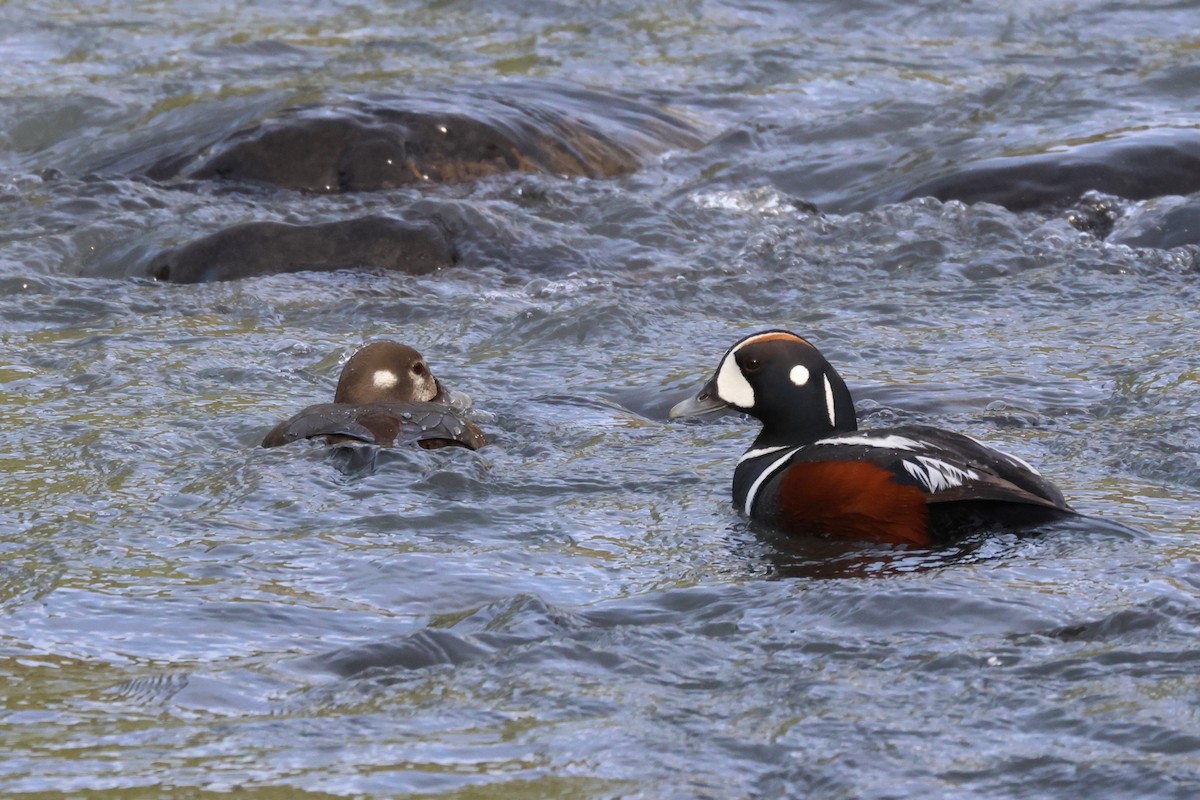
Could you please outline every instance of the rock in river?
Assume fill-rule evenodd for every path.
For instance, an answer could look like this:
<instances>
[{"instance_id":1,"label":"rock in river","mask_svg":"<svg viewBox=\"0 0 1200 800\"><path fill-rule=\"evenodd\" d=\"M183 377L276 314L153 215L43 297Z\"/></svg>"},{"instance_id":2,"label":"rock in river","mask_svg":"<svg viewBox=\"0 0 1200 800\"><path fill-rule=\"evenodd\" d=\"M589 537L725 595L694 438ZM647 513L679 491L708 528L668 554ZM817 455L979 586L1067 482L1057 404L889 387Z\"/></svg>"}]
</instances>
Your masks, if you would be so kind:
<instances>
[{"instance_id":1,"label":"rock in river","mask_svg":"<svg viewBox=\"0 0 1200 800\"><path fill-rule=\"evenodd\" d=\"M905 199L928 196L943 200L956 199L967 203L990 202L1015 211L1067 205L1090 190L1131 200L1139 200L1168 195L1186 195L1200 190L1200 129L1153 129L1112 138L1106 137L1032 154L991 158L965 164L961 168L920 184L905 195Z\"/></svg>"},{"instance_id":2,"label":"rock in river","mask_svg":"<svg viewBox=\"0 0 1200 800\"><path fill-rule=\"evenodd\" d=\"M547 97L531 100L467 95L445 98L373 96L289 109L225 137L206 154L193 159L169 159L149 171L152 178L170 177L176 169L187 178L261 182L314 193L373 191L417 184L455 183L518 171L601 178L633 172L645 156L672 147L692 147L699 141L689 124L663 111L608 95L580 90L561 98Z\"/></svg>"},{"instance_id":3,"label":"rock in river","mask_svg":"<svg viewBox=\"0 0 1200 800\"><path fill-rule=\"evenodd\" d=\"M423 274L452 265L455 260L454 248L438 225L422 221L412 222L376 215L347 220L309 225L296 225L271 221L248 222L220 230L154 256L148 264L148 276L163 281L190 283L235 279L267 274L360 267Z\"/></svg>"}]
</instances>

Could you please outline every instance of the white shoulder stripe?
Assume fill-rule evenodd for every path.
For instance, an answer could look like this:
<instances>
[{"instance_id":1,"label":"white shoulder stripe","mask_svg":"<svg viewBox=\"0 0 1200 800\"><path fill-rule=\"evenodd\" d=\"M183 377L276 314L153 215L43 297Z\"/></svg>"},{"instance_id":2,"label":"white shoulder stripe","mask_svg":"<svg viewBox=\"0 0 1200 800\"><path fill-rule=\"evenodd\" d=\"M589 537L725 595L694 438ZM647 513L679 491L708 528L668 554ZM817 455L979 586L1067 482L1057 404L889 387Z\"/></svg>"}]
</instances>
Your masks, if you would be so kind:
<instances>
[{"instance_id":1,"label":"white shoulder stripe","mask_svg":"<svg viewBox=\"0 0 1200 800\"><path fill-rule=\"evenodd\" d=\"M755 449L751 449L745 452L738 460L738 464L751 459L777 452L781 450L788 449L789 446L777 446Z\"/></svg>"},{"instance_id":2,"label":"white shoulder stripe","mask_svg":"<svg viewBox=\"0 0 1200 800\"><path fill-rule=\"evenodd\" d=\"M801 447L786 448L786 452L761 472L749 488L744 505L744 512L749 518L758 491L762 484L791 458Z\"/></svg>"}]
</instances>

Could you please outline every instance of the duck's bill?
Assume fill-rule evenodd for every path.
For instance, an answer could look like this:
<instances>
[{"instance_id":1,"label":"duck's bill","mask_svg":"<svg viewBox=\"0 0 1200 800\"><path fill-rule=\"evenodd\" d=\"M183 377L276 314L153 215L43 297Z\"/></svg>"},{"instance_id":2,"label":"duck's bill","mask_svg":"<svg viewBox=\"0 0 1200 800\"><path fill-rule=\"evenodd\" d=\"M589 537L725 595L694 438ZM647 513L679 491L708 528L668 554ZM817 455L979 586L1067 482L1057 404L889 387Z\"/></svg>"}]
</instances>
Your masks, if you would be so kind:
<instances>
[{"instance_id":1,"label":"duck's bill","mask_svg":"<svg viewBox=\"0 0 1200 800\"><path fill-rule=\"evenodd\" d=\"M669 418L676 418L696 416L727 410L729 405L718 397L714 387L711 383L705 385L698 394L693 397L686 399L675 405L668 412Z\"/></svg>"}]
</instances>

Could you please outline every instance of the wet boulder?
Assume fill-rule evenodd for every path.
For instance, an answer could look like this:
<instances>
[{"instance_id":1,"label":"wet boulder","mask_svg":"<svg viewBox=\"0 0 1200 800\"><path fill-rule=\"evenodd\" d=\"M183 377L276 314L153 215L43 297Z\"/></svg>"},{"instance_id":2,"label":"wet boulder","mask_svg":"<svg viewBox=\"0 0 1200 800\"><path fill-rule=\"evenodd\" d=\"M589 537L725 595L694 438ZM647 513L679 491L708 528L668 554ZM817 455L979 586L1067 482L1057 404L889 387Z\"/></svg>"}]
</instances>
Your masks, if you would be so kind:
<instances>
[{"instance_id":1,"label":"wet boulder","mask_svg":"<svg viewBox=\"0 0 1200 800\"><path fill-rule=\"evenodd\" d=\"M1186 195L1200 190L1200 129L1158 129L1066 147L1029 155L992 158L966 164L962 168L920 184L905 195L904 199L932 196L940 200L957 200L968 203L989 202L1015 211L1066 206L1090 190L1135 201L1167 195Z\"/></svg>"},{"instance_id":2,"label":"wet boulder","mask_svg":"<svg viewBox=\"0 0 1200 800\"><path fill-rule=\"evenodd\" d=\"M1108 237L1124 213L1124 203L1117 198L1089 191L1064 212L1065 219L1078 230L1091 234L1100 239Z\"/></svg>"},{"instance_id":3,"label":"wet boulder","mask_svg":"<svg viewBox=\"0 0 1200 800\"><path fill-rule=\"evenodd\" d=\"M1200 193L1187 197L1166 197L1150 201L1131 211L1116 226L1108 241L1136 247L1167 249L1189 245L1200 245Z\"/></svg>"},{"instance_id":4,"label":"wet boulder","mask_svg":"<svg viewBox=\"0 0 1200 800\"><path fill-rule=\"evenodd\" d=\"M193 283L237 279L261 275L312 270L333 270L347 268L366 268L422 274L453 265L455 258L454 248L441 228L428 221L407 221L381 216L368 216L349 220L307 225L299 225L268 221L250 222L232 226L155 255L148 262L146 274L158 280L179 283Z\"/></svg>"},{"instance_id":5,"label":"wet boulder","mask_svg":"<svg viewBox=\"0 0 1200 800\"><path fill-rule=\"evenodd\" d=\"M153 178L178 168L186 178L260 182L315 193L383 190L411 185L457 183L515 171L601 178L633 172L645 155L671 147L694 146L698 141L688 124L656 109L597 93L577 92L561 103L466 96L451 103L444 99L393 97L352 98L337 103L293 108L234 133L192 163L169 160L150 172Z\"/></svg>"}]
</instances>

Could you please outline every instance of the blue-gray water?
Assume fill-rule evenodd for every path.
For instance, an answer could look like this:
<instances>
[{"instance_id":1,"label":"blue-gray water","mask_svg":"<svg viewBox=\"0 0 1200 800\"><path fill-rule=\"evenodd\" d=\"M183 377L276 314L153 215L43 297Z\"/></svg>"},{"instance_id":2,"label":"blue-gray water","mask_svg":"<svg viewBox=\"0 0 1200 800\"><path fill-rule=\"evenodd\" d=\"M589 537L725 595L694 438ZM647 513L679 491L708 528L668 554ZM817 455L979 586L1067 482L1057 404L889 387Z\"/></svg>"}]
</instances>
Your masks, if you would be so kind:
<instances>
[{"instance_id":1,"label":"blue-gray water","mask_svg":"<svg viewBox=\"0 0 1200 800\"><path fill-rule=\"evenodd\" d=\"M1062 212L902 198L917 184L963 163L1164 130L1194 133L1200 8L1190 2L655 2L187 2L80 4L51 0L0 6L0 797L246 797L1195 797L1200 791L1200 375L1197 246L1139 249L1077 230ZM748 529L727 502L733 463L754 433L746 420L668 424L664 409L706 376L735 337L765 326L787 326L815 340L852 386L865 425L918 420L968 432L1036 463L1091 520L929 552L788 547ZM509 91L549 101L580 85L668 111L695 126L701 145L652 154L635 174L607 179L509 175L462 185L320 196L286 191L247 193L122 175L121 169L177 144L198 146L287 105L358 93ZM244 220L323 222L435 201L449 203L487 234L455 267L417 278L373 271L280 275L187 287L129 278L148 253ZM316 446L256 447L271 425L331 394L342 359L365 341L386 336L418 346L444 382L471 395L494 444L482 450L386 452L372 468L351 467ZM1126 226L1176 200L1116 201Z\"/></svg>"}]
</instances>

